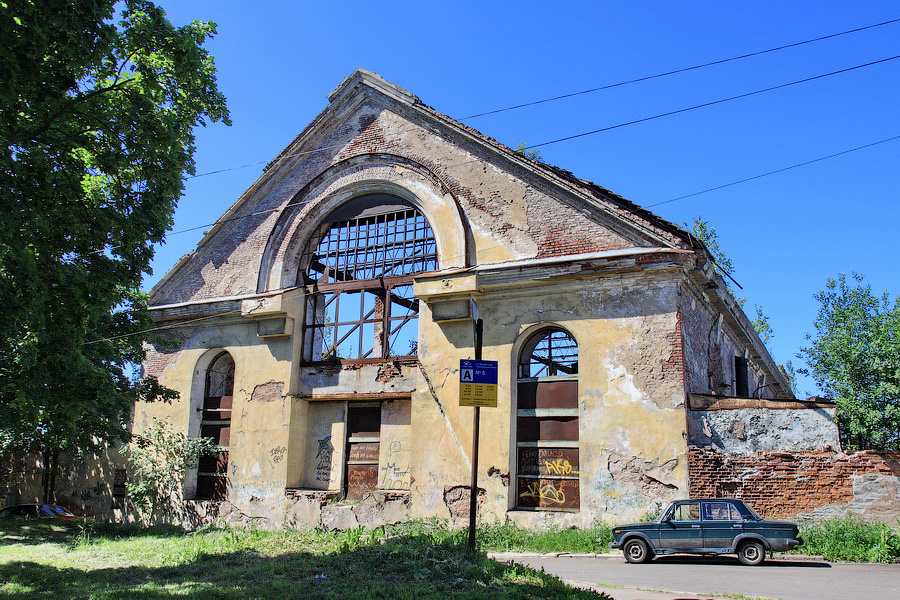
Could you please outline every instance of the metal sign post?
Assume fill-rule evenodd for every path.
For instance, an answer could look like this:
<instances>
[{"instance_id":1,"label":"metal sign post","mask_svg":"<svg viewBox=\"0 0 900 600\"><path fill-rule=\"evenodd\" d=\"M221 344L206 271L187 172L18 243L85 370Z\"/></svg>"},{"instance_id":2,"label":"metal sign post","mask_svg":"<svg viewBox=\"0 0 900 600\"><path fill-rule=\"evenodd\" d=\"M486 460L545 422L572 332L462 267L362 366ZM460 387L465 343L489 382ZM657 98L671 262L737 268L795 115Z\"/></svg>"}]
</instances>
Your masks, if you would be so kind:
<instances>
[{"instance_id":1,"label":"metal sign post","mask_svg":"<svg viewBox=\"0 0 900 600\"><path fill-rule=\"evenodd\" d=\"M480 405L474 405L473 424L472 463L469 515L468 548L470 552L474 552L476 548L476 525L477 493L478 488L477 481L478 457L479 443ZM475 327L475 361L482 361L483 339L483 319L477 318L474 323Z\"/></svg>"}]
</instances>

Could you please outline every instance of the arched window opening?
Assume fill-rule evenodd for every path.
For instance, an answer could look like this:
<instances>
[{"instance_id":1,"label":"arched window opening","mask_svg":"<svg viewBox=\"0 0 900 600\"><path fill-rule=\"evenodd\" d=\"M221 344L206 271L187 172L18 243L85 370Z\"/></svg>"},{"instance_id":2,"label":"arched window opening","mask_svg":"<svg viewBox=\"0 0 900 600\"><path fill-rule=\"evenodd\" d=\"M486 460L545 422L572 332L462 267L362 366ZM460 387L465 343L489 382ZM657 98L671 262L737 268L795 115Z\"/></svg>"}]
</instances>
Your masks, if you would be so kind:
<instances>
[{"instance_id":1,"label":"arched window opening","mask_svg":"<svg viewBox=\"0 0 900 600\"><path fill-rule=\"evenodd\" d=\"M206 371L204 397L200 425L200 436L211 438L219 447L217 454L199 457L196 499L225 500L227 493L227 475L230 439L230 431L235 369L234 361L229 353L223 352L214 359Z\"/></svg>"},{"instance_id":2,"label":"arched window opening","mask_svg":"<svg viewBox=\"0 0 900 600\"><path fill-rule=\"evenodd\" d=\"M303 258L306 266L301 282L307 289L306 325L304 360L312 362L340 359L349 360L412 356L417 354L419 300L412 295L413 275L438 268L437 250L434 235L425 217L407 201L387 194L369 194L360 197L331 213L307 248Z\"/></svg>"},{"instance_id":3,"label":"arched window opening","mask_svg":"<svg viewBox=\"0 0 900 600\"><path fill-rule=\"evenodd\" d=\"M518 509L578 509L580 505L578 386L578 346L573 337L563 330L554 328L539 331L527 340L523 347L518 365L516 427L516 502Z\"/></svg>"}]
</instances>

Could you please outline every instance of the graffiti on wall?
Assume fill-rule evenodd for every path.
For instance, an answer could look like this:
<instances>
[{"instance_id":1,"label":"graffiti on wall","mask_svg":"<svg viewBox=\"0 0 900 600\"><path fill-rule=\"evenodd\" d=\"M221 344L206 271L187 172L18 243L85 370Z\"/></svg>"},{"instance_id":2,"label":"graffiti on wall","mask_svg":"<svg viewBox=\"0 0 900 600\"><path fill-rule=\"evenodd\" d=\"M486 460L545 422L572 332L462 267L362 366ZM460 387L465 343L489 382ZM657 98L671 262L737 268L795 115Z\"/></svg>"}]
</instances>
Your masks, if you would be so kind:
<instances>
[{"instance_id":1,"label":"graffiti on wall","mask_svg":"<svg viewBox=\"0 0 900 600\"><path fill-rule=\"evenodd\" d=\"M315 470L316 474L315 481L326 483L334 483L334 479L332 475L332 467L334 448L331 442L332 436L330 435L317 440L318 444L318 448L315 461Z\"/></svg>"},{"instance_id":2,"label":"graffiti on wall","mask_svg":"<svg viewBox=\"0 0 900 600\"><path fill-rule=\"evenodd\" d=\"M401 441L395 440L388 445L388 452L384 466L381 467L378 488L388 490L398 490L409 491L411 486L409 460L409 453L404 447Z\"/></svg>"}]
</instances>

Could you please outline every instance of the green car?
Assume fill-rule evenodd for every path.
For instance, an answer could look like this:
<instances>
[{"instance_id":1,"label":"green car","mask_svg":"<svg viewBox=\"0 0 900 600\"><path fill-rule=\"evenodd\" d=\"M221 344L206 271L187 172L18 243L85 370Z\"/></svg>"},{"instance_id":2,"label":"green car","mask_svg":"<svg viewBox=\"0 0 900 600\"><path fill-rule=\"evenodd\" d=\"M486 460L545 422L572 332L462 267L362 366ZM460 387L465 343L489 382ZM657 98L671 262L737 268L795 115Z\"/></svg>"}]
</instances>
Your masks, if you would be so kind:
<instances>
[{"instance_id":1,"label":"green car","mask_svg":"<svg viewBox=\"0 0 900 600\"><path fill-rule=\"evenodd\" d=\"M747 565L759 565L764 561L766 551L786 551L801 544L798 527L794 523L763 520L752 508L739 499L692 499L672 502L662 513L658 521L637 523L614 527L612 548L621 548L627 561L631 563L643 563L658 555L681 553L706 554L736 554L741 563Z\"/></svg>"}]
</instances>

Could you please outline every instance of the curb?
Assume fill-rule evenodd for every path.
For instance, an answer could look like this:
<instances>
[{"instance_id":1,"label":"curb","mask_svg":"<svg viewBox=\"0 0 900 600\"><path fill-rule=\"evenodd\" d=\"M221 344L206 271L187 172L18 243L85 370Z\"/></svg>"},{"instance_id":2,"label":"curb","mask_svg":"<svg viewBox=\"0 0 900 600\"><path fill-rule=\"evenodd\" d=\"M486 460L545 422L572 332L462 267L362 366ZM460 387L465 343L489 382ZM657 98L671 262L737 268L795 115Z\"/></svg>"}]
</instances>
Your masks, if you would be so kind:
<instances>
[{"instance_id":1,"label":"curb","mask_svg":"<svg viewBox=\"0 0 900 600\"><path fill-rule=\"evenodd\" d=\"M620 559L624 557L621 552L593 553L567 553L563 552L543 553L515 552L488 552L487 557L493 560L514 560L517 558L589 558ZM813 555L791 554L778 554L770 557L766 556L766 561L793 561L816 562L828 562L821 556Z\"/></svg>"}]
</instances>

